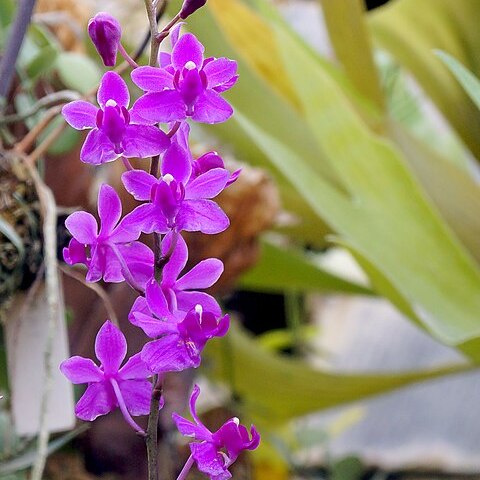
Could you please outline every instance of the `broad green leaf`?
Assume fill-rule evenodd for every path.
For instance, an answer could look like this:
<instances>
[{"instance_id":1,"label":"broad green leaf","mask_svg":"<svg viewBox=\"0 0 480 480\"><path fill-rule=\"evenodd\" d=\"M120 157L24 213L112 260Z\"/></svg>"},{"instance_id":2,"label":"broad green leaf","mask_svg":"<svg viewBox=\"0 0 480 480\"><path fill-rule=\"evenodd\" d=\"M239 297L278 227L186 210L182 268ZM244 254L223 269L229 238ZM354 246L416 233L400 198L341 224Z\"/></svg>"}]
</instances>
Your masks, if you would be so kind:
<instances>
[{"instance_id":1,"label":"broad green leaf","mask_svg":"<svg viewBox=\"0 0 480 480\"><path fill-rule=\"evenodd\" d=\"M9 26L12 21L15 10L15 0L0 0L0 24L2 28Z\"/></svg>"},{"instance_id":2,"label":"broad green leaf","mask_svg":"<svg viewBox=\"0 0 480 480\"><path fill-rule=\"evenodd\" d=\"M374 11L369 15L370 27L377 45L389 51L418 81L427 95L432 99L472 151L476 157L480 159L480 113L459 84L442 62L432 51L436 49L443 50L457 59L476 75L480 75L480 30L478 26L480 20L478 0L421 0L398 0Z\"/></svg>"},{"instance_id":3,"label":"broad green leaf","mask_svg":"<svg viewBox=\"0 0 480 480\"><path fill-rule=\"evenodd\" d=\"M46 74L50 72L55 65L56 60L59 53L58 49L55 46L47 45L39 50L38 54L26 65L25 69L26 73L31 80L34 80L41 76Z\"/></svg>"},{"instance_id":4,"label":"broad green leaf","mask_svg":"<svg viewBox=\"0 0 480 480\"><path fill-rule=\"evenodd\" d=\"M457 60L447 53L440 50L438 50L434 53L440 58L463 87L466 92L478 108L480 110L480 80Z\"/></svg>"},{"instance_id":5,"label":"broad green leaf","mask_svg":"<svg viewBox=\"0 0 480 480\"><path fill-rule=\"evenodd\" d=\"M332 291L356 294L367 294L371 293L368 289L343 279L324 270L318 266L306 255L291 248L282 248L269 242L263 242L261 256L259 262L241 278L241 288L264 291Z\"/></svg>"},{"instance_id":6,"label":"broad green leaf","mask_svg":"<svg viewBox=\"0 0 480 480\"><path fill-rule=\"evenodd\" d=\"M407 385L412 383L466 370L472 367L459 366L412 372L380 374L342 374L314 369L302 361L272 353L262 348L257 341L248 335L234 322L227 337L209 343L206 351L213 377L229 384L234 392L239 395L251 415L272 422L282 422L306 414L361 399Z\"/></svg>"},{"instance_id":7,"label":"broad green leaf","mask_svg":"<svg viewBox=\"0 0 480 480\"><path fill-rule=\"evenodd\" d=\"M363 0L344 0L340 1L320 0L329 36L337 58L360 93L374 103L379 110L385 110L385 100L380 85L378 74L373 59L371 46L370 33L367 27L365 13L365 8Z\"/></svg>"},{"instance_id":8,"label":"broad green leaf","mask_svg":"<svg viewBox=\"0 0 480 480\"><path fill-rule=\"evenodd\" d=\"M290 76L296 79L307 118L321 148L349 190L348 205L329 206L320 185L313 192L299 186L298 190L315 204L319 214L350 243L361 252L378 268L389 275L397 289L405 295L419 316L436 337L447 343L457 343L480 335L480 271L473 260L434 209L405 163L399 151L389 142L370 132L336 84L326 72L311 63L308 55L292 55L290 49L291 38L279 31L279 39L283 45L284 61ZM294 177L298 179L298 168Z\"/></svg>"},{"instance_id":9,"label":"broad green leaf","mask_svg":"<svg viewBox=\"0 0 480 480\"><path fill-rule=\"evenodd\" d=\"M100 83L102 72L95 62L89 58L81 54L72 52L63 52L58 55L55 66L58 72L60 78L66 87L78 91L83 94L87 93Z\"/></svg>"},{"instance_id":10,"label":"broad green leaf","mask_svg":"<svg viewBox=\"0 0 480 480\"><path fill-rule=\"evenodd\" d=\"M352 192L350 198L338 191L313 171L291 150L274 138L270 137L237 113L237 117L253 140L257 142L316 211L350 244L390 279L395 288L406 298L427 329L444 343L455 344L480 335L480 322L477 315L480 310L480 274L470 258L435 214L390 144L370 135L348 109L335 87L319 74L301 70L301 59L295 59L295 71L319 88L311 99L313 115L325 116L317 119L326 134L325 147L332 151L338 168L342 168ZM313 92L305 85L305 94L310 96Z\"/></svg>"}]
</instances>

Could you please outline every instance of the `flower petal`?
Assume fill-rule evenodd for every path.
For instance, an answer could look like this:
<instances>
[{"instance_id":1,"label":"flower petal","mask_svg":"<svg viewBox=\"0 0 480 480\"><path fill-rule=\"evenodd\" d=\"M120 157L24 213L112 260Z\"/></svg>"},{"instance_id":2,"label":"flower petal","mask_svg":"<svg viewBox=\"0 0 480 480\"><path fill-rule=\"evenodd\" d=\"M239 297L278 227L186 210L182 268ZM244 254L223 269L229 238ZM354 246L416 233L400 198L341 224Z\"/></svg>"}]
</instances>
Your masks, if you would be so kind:
<instances>
[{"instance_id":1,"label":"flower petal","mask_svg":"<svg viewBox=\"0 0 480 480\"><path fill-rule=\"evenodd\" d=\"M105 269L105 260L104 255L99 251L102 250L98 248L97 243L91 247L91 257L88 266L88 271L86 277L86 282L95 282L99 281L102 277Z\"/></svg>"},{"instance_id":2,"label":"flower petal","mask_svg":"<svg viewBox=\"0 0 480 480\"><path fill-rule=\"evenodd\" d=\"M156 338L166 334L177 333L177 329L176 324L165 320L160 319L138 312L132 312L129 317L130 322L134 325L142 329L147 336L151 338Z\"/></svg>"},{"instance_id":3,"label":"flower petal","mask_svg":"<svg viewBox=\"0 0 480 480\"><path fill-rule=\"evenodd\" d=\"M97 165L113 161L119 157L120 155L115 152L112 144L106 135L102 131L95 127L93 130L89 132L80 152L80 159L82 162Z\"/></svg>"},{"instance_id":4,"label":"flower petal","mask_svg":"<svg viewBox=\"0 0 480 480\"><path fill-rule=\"evenodd\" d=\"M150 92L159 92L166 88L173 89L173 75L164 69L150 66L143 66L132 70L131 76L133 83L143 90Z\"/></svg>"},{"instance_id":5,"label":"flower petal","mask_svg":"<svg viewBox=\"0 0 480 480\"><path fill-rule=\"evenodd\" d=\"M135 379L133 380L124 380L118 382L119 387L126 405L127 409L132 416L147 415L150 410L150 404L152 389L152 383L148 380Z\"/></svg>"},{"instance_id":6,"label":"flower petal","mask_svg":"<svg viewBox=\"0 0 480 480\"><path fill-rule=\"evenodd\" d=\"M105 374L113 374L117 373L123 360L125 357L127 350L127 345L125 337L121 331L111 321L107 320L100 329L96 337L95 346L95 352L103 367Z\"/></svg>"},{"instance_id":7,"label":"flower petal","mask_svg":"<svg viewBox=\"0 0 480 480\"><path fill-rule=\"evenodd\" d=\"M189 153L177 143L173 142L165 153L162 163L162 175L171 174L177 182L186 183L190 176L192 171L192 167Z\"/></svg>"},{"instance_id":8,"label":"flower petal","mask_svg":"<svg viewBox=\"0 0 480 480\"><path fill-rule=\"evenodd\" d=\"M227 229L230 223L228 218L221 208L214 202L210 200L185 200L180 210L177 215L176 220L178 228L187 231L199 231L206 234L214 234L219 233Z\"/></svg>"},{"instance_id":9,"label":"flower petal","mask_svg":"<svg viewBox=\"0 0 480 480\"><path fill-rule=\"evenodd\" d=\"M146 289L146 300L148 307L153 314L159 319L164 319L169 318L171 313L169 310L167 300L162 289L155 279L151 278L153 279L147 284Z\"/></svg>"},{"instance_id":10,"label":"flower petal","mask_svg":"<svg viewBox=\"0 0 480 480\"><path fill-rule=\"evenodd\" d=\"M75 409L76 416L81 419L87 421L93 421L99 416L107 414L117 406L117 402L112 389L103 382L90 384L83 395L77 403Z\"/></svg>"},{"instance_id":11,"label":"flower petal","mask_svg":"<svg viewBox=\"0 0 480 480\"><path fill-rule=\"evenodd\" d=\"M224 268L222 261L215 258L211 258L202 261L197 264L187 273L177 280L175 287L176 289L183 290L203 289L208 288L214 284L219 278L223 272Z\"/></svg>"},{"instance_id":12,"label":"flower petal","mask_svg":"<svg viewBox=\"0 0 480 480\"><path fill-rule=\"evenodd\" d=\"M121 217L122 209L122 205L119 197L114 188L107 184L101 184L98 195L98 211L101 222L100 234L108 238Z\"/></svg>"},{"instance_id":13,"label":"flower petal","mask_svg":"<svg viewBox=\"0 0 480 480\"><path fill-rule=\"evenodd\" d=\"M131 110L134 117L139 117L151 122L169 122L182 120L186 118L186 106L179 93L175 90L167 90L161 92L147 93L138 99L133 106Z\"/></svg>"},{"instance_id":14,"label":"flower petal","mask_svg":"<svg viewBox=\"0 0 480 480\"><path fill-rule=\"evenodd\" d=\"M188 33L181 36L173 48L172 53L172 63L176 70L181 70L184 68L186 63L190 61L194 63L198 69L201 69L203 62L203 57L204 47L193 34Z\"/></svg>"},{"instance_id":15,"label":"flower petal","mask_svg":"<svg viewBox=\"0 0 480 480\"><path fill-rule=\"evenodd\" d=\"M93 361L93 360L78 356L75 356L62 362L60 366L61 371L71 383L76 384L99 382L103 380L103 373Z\"/></svg>"},{"instance_id":16,"label":"flower petal","mask_svg":"<svg viewBox=\"0 0 480 480\"><path fill-rule=\"evenodd\" d=\"M222 313L220 307L215 299L210 295L204 292L190 291L177 291L176 294L178 309L186 313L197 305L201 305L204 311L213 313L216 317L220 317Z\"/></svg>"},{"instance_id":17,"label":"flower petal","mask_svg":"<svg viewBox=\"0 0 480 480\"><path fill-rule=\"evenodd\" d=\"M204 123L212 124L224 122L232 116L233 110L229 103L213 90L207 89L200 97L195 104L194 111L192 116L193 120Z\"/></svg>"},{"instance_id":18,"label":"flower petal","mask_svg":"<svg viewBox=\"0 0 480 480\"><path fill-rule=\"evenodd\" d=\"M188 183L185 190L185 199L208 199L213 198L219 194L225 188L230 177L230 173L225 168L214 168L200 175Z\"/></svg>"},{"instance_id":19,"label":"flower petal","mask_svg":"<svg viewBox=\"0 0 480 480\"><path fill-rule=\"evenodd\" d=\"M138 379L143 380L153 375L141 358L140 352L130 357L129 359L121 369L120 369L118 377L119 379L124 380Z\"/></svg>"},{"instance_id":20,"label":"flower petal","mask_svg":"<svg viewBox=\"0 0 480 480\"><path fill-rule=\"evenodd\" d=\"M158 180L152 175L143 170L131 170L122 174L122 182L125 188L136 200L143 201L150 200L150 196L152 187Z\"/></svg>"},{"instance_id":21,"label":"flower petal","mask_svg":"<svg viewBox=\"0 0 480 480\"><path fill-rule=\"evenodd\" d=\"M130 244L117 246L118 250L124 259L130 271L133 278L137 285L143 288L153 275L154 271L154 255L150 248L141 242L136 241Z\"/></svg>"},{"instance_id":22,"label":"flower petal","mask_svg":"<svg viewBox=\"0 0 480 480\"><path fill-rule=\"evenodd\" d=\"M219 58L211 61L205 64L203 70L207 77L208 83L208 88L213 88L224 84L228 82L236 75L237 67L237 62L233 60L226 58Z\"/></svg>"},{"instance_id":23,"label":"flower petal","mask_svg":"<svg viewBox=\"0 0 480 480\"><path fill-rule=\"evenodd\" d=\"M203 443L191 443L190 447L192 455L196 462L199 470L209 476L213 480L227 480L232 477L225 465L225 461L222 455L217 451L215 446L212 443L207 442Z\"/></svg>"},{"instance_id":24,"label":"flower petal","mask_svg":"<svg viewBox=\"0 0 480 480\"><path fill-rule=\"evenodd\" d=\"M164 267L163 274L162 285L173 286L182 270L184 269L188 258L188 249L185 241L181 235L177 234L176 246L170 258L170 259ZM171 233L164 237L161 245L162 255L166 255L169 252L172 240L172 235Z\"/></svg>"},{"instance_id":25,"label":"flower petal","mask_svg":"<svg viewBox=\"0 0 480 480\"><path fill-rule=\"evenodd\" d=\"M66 263L70 265L75 265L73 264L81 263L87 265L88 261L86 254L86 250L85 245L79 242L74 238L72 238L69 243L68 247L63 249L63 257Z\"/></svg>"},{"instance_id":26,"label":"flower petal","mask_svg":"<svg viewBox=\"0 0 480 480\"><path fill-rule=\"evenodd\" d=\"M97 94L97 100L99 105L104 109L108 100L113 100L121 107L128 107L130 99L128 88L125 82L120 75L113 71L107 71L103 76Z\"/></svg>"},{"instance_id":27,"label":"flower petal","mask_svg":"<svg viewBox=\"0 0 480 480\"><path fill-rule=\"evenodd\" d=\"M96 117L98 108L90 103L83 100L76 100L65 105L62 109L62 114L69 125L78 130L93 128L96 126Z\"/></svg>"},{"instance_id":28,"label":"flower petal","mask_svg":"<svg viewBox=\"0 0 480 480\"><path fill-rule=\"evenodd\" d=\"M200 357L191 357L187 349L184 341L177 335L169 335L148 343L142 348L142 358L153 372L157 373L161 372L180 371L190 368L195 368L199 366L200 362Z\"/></svg>"},{"instance_id":29,"label":"flower petal","mask_svg":"<svg viewBox=\"0 0 480 480\"><path fill-rule=\"evenodd\" d=\"M79 212L75 212L67 217L65 224L66 227L77 241L82 244L92 244L96 242L97 234L97 223L94 216L87 212L81 211Z\"/></svg>"},{"instance_id":30,"label":"flower petal","mask_svg":"<svg viewBox=\"0 0 480 480\"><path fill-rule=\"evenodd\" d=\"M128 125L125 130L121 144L123 148L123 155L128 158L145 158L158 155L167 149L170 144L170 140L166 134L163 131L156 127L147 125Z\"/></svg>"}]
</instances>

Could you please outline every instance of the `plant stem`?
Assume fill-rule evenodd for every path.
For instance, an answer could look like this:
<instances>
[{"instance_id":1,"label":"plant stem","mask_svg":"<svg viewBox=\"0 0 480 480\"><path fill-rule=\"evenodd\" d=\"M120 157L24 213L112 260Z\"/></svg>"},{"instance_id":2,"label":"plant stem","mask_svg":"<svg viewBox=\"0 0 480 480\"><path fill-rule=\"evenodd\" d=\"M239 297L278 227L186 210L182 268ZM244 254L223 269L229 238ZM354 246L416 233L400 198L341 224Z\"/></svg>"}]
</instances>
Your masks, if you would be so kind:
<instances>
[{"instance_id":1,"label":"plant stem","mask_svg":"<svg viewBox=\"0 0 480 480\"><path fill-rule=\"evenodd\" d=\"M157 61L158 53L160 45L156 38L158 31L158 26L156 16L156 8L153 3L153 0L144 0L148 18L150 26L150 53L149 66L155 66Z\"/></svg>"},{"instance_id":2,"label":"plant stem","mask_svg":"<svg viewBox=\"0 0 480 480\"><path fill-rule=\"evenodd\" d=\"M30 21L36 0L20 0L17 11L16 17L11 29L8 43L3 53L0 63L0 97L5 98L9 91L14 74L16 61Z\"/></svg>"},{"instance_id":3,"label":"plant stem","mask_svg":"<svg viewBox=\"0 0 480 480\"><path fill-rule=\"evenodd\" d=\"M140 66L135 62L135 61L128 53L123 46L121 42L118 44L118 48L121 54L125 60L132 68L136 68Z\"/></svg>"},{"instance_id":4,"label":"plant stem","mask_svg":"<svg viewBox=\"0 0 480 480\"><path fill-rule=\"evenodd\" d=\"M147 455L148 467L148 480L158 480L158 428L159 408L162 391L163 376L157 374L154 378L154 387L152 393L146 436Z\"/></svg>"},{"instance_id":5,"label":"plant stem","mask_svg":"<svg viewBox=\"0 0 480 480\"><path fill-rule=\"evenodd\" d=\"M177 478L177 480L185 480L190 470L194 463L194 460L192 455L190 455L180 473Z\"/></svg>"}]
</instances>

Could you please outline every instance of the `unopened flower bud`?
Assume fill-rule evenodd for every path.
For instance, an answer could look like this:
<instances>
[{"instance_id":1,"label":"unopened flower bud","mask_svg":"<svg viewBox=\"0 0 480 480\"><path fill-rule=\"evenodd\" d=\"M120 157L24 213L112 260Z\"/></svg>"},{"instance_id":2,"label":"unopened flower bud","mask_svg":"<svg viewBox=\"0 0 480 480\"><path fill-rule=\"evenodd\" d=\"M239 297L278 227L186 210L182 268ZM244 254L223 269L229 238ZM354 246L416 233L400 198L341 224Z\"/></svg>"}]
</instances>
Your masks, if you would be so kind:
<instances>
[{"instance_id":1,"label":"unopened flower bud","mask_svg":"<svg viewBox=\"0 0 480 480\"><path fill-rule=\"evenodd\" d=\"M99 12L88 22L88 33L97 51L101 57L105 66L114 66L116 62L116 57L121 37L121 28L119 22L112 16L105 12Z\"/></svg>"},{"instance_id":2,"label":"unopened flower bud","mask_svg":"<svg viewBox=\"0 0 480 480\"><path fill-rule=\"evenodd\" d=\"M205 5L207 0L184 0L181 11L180 12L180 17L181 19L185 19L192 14L197 10Z\"/></svg>"}]
</instances>

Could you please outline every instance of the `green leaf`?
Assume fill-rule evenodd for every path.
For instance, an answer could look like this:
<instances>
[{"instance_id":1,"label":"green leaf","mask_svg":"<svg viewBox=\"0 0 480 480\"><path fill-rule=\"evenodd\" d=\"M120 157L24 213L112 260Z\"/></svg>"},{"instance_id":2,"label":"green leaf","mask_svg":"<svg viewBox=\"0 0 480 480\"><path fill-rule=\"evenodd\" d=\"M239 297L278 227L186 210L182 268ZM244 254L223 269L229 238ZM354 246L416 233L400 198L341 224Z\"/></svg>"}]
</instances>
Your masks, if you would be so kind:
<instances>
[{"instance_id":1,"label":"green leaf","mask_svg":"<svg viewBox=\"0 0 480 480\"><path fill-rule=\"evenodd\" d=\"M4 28L9 26L13 20L13 16L15 12L15 4L14 0L0 0L0 26Z\"/></svg>"},{"instance_id":2,"label":"green leaf","mask_svg":"<svg viewBox=\"0 0 480 480\"><path fill-rule=\"evenodd\" d=\"M471 257L438 214L407 167L401 154L391 143L370 132L328 72L312 64L307 54L292 55L291 38L279 30L278 35L283 46L284 60L290 75L295 78L309 124L314 132L319 145L348 189L348 195L340 202L319 184L312 186L313 180L308 181L308 188L300 179L297 161L288 170L296 175L289 175L299 191L325 220L344 238L390 279L397 289L404 295L432 334L445 343L455 344L480 335L480 271Z\"/></svg>"},{"instance_id":3,"label":"green leaf","mask_svg":"<svg viewBox=\"0 0 480 480\"><path fill-rule=\"evenodd\" d=\"M331 469L330 476L331 480L358 480L362 478L364 473L364 468L359 458L354 456L349 456L337 461L333 464Z\"/></svg>"},{"instance_id":4,"label":"green leaf","mask_svg":"<svg viewBox=\"0 0 480 480\"><path fill-rule=\"evenodd\" d=\"M28 450L17 457L5 462L0 465L0 475L5 475L12 474L18 471L23 470L32 466L37 456L37 451L34 445L34 447ZM84 424L74 430L59 437L49 443L47 451L47 456L58 450L68 443L77 436L85 431L89 428L89 424Z\"/></svg>"},{"instance_id":5,"label":"green leaf","mask_svg":"<svg viewBox=\"0 0 480 480\"><path fill-rule=\"evenodd\" d=\"M86 56L78 53L70 52L63 52L58 55L55 66L62 81L67 88L78 91L83 94L87 93L99 84L102 76L102 72L95 62Z\"/></svg>"},{"instance_id":6,"label":"green leaf","mask_svg":"<svg viewBox=\"0 0 480 480\"><path fill-rule=\"evenodd\" d=\"M480 108L480 82L478 78L456 59L444 51L436 50L435 53L443 62L463 87L466 92L476 105L479 110Z\"/></svg>"},{"instance_id":7,"label":"green leaf","mask_svg":"<svg viewBox=\"0 0 480 480\"><path fill-rule=\"evenodd\" d=\"M241 288L262 291L330 291L357 294L372 294L367 288L350 282L330 273L316 265L308 256L292 248L282 248L267 241L262 243L261 257L258 263L241 278Z\"/></svg>"},{"instance_id":8,"label":"green leaf","mask_svg":"<svg viewBox=\"0 0 480 480\"><path fill-rule=\"evenodd\" d=\"M51 45L47 45L41 49L35 57L26 65L25 69L28 76L31 80L35 80L40 76L44 75L50 72L54 66L59 52L57 48Z\"/></svg>"},{"instance_id":9,"label":"green leaf","mask_svg":"<svg viewBox=\"0 0 480 480\"><path fill-rule=\"evenodd\" d=\"M303 415L392 390L412 383L466 370L469 366L456 366L413 372L373 374L342 374L314 369L302 361L272 353L261 347L259 343L240 328L237 324L233 323L227 337L209 343L206 351L208 363L211 367L210 374L215 378L227 383L242 400L251 415L272 423L281 422Z\"/></svg>"},{"instance_id":10,"label":"green leaf","mask_svg":"<svg viewBox=\"0 0 480 480\"><path fill-rule=\"evenodd\" d=\"M480 30L478 26L478 0L421 0L397 0L369 14L369 22L376 45L388 50L417 80L426 94L431 98L471 150L476 157L480 158L480 113L445 65L434 55L433 50L440 49L455 57L477 76L480 74Z\"/></svg>"}]
</instances>

